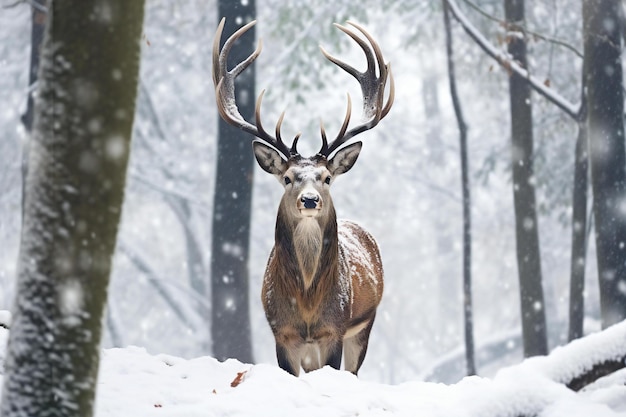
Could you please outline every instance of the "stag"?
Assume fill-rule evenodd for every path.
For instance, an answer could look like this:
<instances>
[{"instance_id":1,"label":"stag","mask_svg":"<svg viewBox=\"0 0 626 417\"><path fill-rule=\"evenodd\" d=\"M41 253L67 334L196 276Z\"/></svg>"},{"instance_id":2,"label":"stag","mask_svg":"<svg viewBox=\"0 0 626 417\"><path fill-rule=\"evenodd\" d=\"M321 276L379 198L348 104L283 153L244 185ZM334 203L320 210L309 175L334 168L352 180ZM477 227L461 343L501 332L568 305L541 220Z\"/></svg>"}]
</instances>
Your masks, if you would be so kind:
<instances>
[{"instance_id":1,"label":"stag","mask_svg":"<svg viewBox=\"0 0 626 417\"><path fill-rule=\"evenodd\" d=\"M304 158L297 150L298 134L289 147L281 139L281 127L285 113L280 115L273 135L265 130L261 122L261 104L264 91L257 98L254 125L241 116L235 101L235 78L260 55L262 47L260 39L256 49L249 57L229 70L227 66L227 57L235 42L257 22L252 21L231 35L219 49L224 23L223 18L218 27L213 44L213 75L218 111L225 121L258 138L253 143L253 152L260 167L277 178L285 189L276 216L275 243L269 257L262 285L262 300L265 313L275 339L278 364L283 369L298 377L301 367L306 372L328 365L338 370L344 354L344 368L356 375L366 355L369 337L383 290L383 269L378 246L372 235L355 222L337 219L329 188L339 176L349 171L355 163L362 147L361 141L345 145L353 137L374 127L388 114L394 100L394 87L390 64L385 64L380 47L369 33L356 23L348 22L351 27L334 25L353 39L365 53L368 66L363 73L334 57L321 47L321 51L326 58L354 77L360 84L363 97L363 122L349 129L352 106L349 93L346 115L336 138L329 143L322 123L321 128L322 146L318 153ZM390 80L388 97L385 101L385 85Z\"/></svg>"}]
</instances>

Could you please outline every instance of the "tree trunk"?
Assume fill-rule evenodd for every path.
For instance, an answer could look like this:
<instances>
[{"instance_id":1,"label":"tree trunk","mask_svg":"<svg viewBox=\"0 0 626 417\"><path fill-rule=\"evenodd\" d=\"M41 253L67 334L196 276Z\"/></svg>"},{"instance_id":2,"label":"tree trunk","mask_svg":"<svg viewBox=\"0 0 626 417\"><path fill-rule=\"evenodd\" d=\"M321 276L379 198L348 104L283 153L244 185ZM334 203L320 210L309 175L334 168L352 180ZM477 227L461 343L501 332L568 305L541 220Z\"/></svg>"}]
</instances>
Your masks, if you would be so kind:
<instances>
[{"instance_id":1,"label":"tree trunk","mask_svg":"<svg viewBox=\"0 0 626 417\"><path fill-rule=\"evenodd\" d=\"M446 45L450 90L456 117L459 128L462 190L463 204L463 273L464 327L466 358L466 367L467 375L475 375L476 371L474 347L472 297L471 272L471 199L469 179L469 170L467 152L467 134L468 128L464 118L456 86L455 70L453 58L453 46L449 12L447 4L444 0L443 4L446 35Z\"/></svg>"},{"instance_id":2,"label":"tree trunk","mask_svg":"<svg viewBox=\"0 0 626 417\"><path fill-rule=\"evenodd\" d=\"M533 129L531 98L531 88L525 80L515 73L511 73L509 81L511 116L513 182L516 232L516 246L521 302L522 327L525 357L547 354L547 337L538 232L533 171ZM518 24L524 21L524 0L505 0L505 16L509 26L508 52L522 67L527 68L526 42Z\"/></svg>"},{"instance_id":3,"label":"tree trunk","mask_svg":"<svg viewBox=\"0 0 626 417\"><path fill-rule=\"evenodd\" d=\"M99 345L111 263L121 210L137 83L144 2L119 0L56 0L50 3L39 77L38 98L36 102L29 171L27 178L23 228L19 260L17 296L8 346L1 416L92 416L99 359Z\"/></svg>"},{"instance_id":4,"label":"tree trunk","mask_svg":"<svg viewBox=\"0 0 626 417\"><path fill-rule=\"evenodd\" d=\"M624 107L621 56L621 37L620 1L583 0L584 74L587 87L588 111L587 116L595 230L602 324L605 328L626 318L626 218L625 214L626 206L624 200L626 196L626 154L623 123Z\"/></svg>"},{"instance_id":5,"label":"tree trunk","mask_svg":"<svg viewBox=\"0 0 626 417\"><path fill-rule=\"evenodd\" d=\"M579 125L579 132L576 145L575 167L572 204L573 208L572 221L572 228L570 293L569 308L569 322L568 341L583 337L585 275L587 240L587 222L588 158L588 147L586 123L582 122Z\"/></svg>"},{"instance_id":6,"label":"tree trunk","mask_svg":"<svg viewBox=\"0 0 626 417\"><path fill-rule=\"evenodd\" d=\"M251 333L249 311L248 267L253 173L253 153L251 147L251 137L243 131L234 128L218 117L218 143L216 177L212 231L211 274L212 324L211 330L214 356L219 359L236 358L244 362L252 362ZM250 21L255 14L255 1L250 0L245 4L228 0L219 0L218 5L218 15L226 17L224 32L227 36ZM236 94L240 112L245 119L250 120L254 118L255 77L254 63L250 68L236 79ZM230 62L242 62L255 48L255 29L251 28L229 55Z\"/></svg>"},{"instance_id":7,"label":"tree trunk","mask_svg":"<svg viewBox=\"0 0 626 417\"><path fill-rule=\"evenodd\" d=\"M29 77L29 89L26 112L22 115L21 120L27 132L31 134L34 112L34 100L33 95L34 91L34 87L36 83L40 64L41 46L43 41L46 17L46 0L32 0L31 30L31 47ZM25 184L28 171L28 162L29 146L27 141L22 149L22 210L24 207Z\"/></svg>"},{"instance_id":8,"label":"tree trunk","mask_svg":"<svg viewBox=\"0 0 626 417\"><path fill-rule=\"evenodd\" d=\"M41 46L43 41L45 26L47 0L32 0L31 31L31 50L30 59L29 82L29 91L27 103L27 108L21 119L27 131L30 132L32 128L34 109L33 87L37 81L37 77L39 69Z\"/></svg>"}]
</instances>

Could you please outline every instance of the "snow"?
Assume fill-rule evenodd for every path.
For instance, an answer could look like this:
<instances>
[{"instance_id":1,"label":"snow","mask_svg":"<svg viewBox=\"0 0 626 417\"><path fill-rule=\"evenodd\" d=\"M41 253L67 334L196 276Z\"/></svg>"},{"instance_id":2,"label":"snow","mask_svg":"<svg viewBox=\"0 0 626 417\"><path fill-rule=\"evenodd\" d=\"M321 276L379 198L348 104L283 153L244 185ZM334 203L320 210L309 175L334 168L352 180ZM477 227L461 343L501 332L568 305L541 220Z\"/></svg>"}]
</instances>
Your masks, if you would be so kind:
<instances>
[{"instance_id":1,"label":"snow","mask_svg":"<svg viewBox=\"0 0 626 417\"><path fill-rule=\"evenodd\" d=\"M558 382L570 379L573 374L596 359L623 356L626 343L626 322L557 349L550 356L527 359L520 364L502 369L492 378L474 376L465 378L453 385L412 381L391 385L360 379L350 373L328 367L295 377L273 364L245 364L233 359L222 362L210 357L200 357L189 360L163 354L153 355L138 347L117 348L102 350L95 415L99 417L234 416L357 416L494 417L538 415L542 417L603 417L626 416L626 371L622 370L598 381L577 394ZM8 331L0 327L0 345L4 347L8 338ZM4 359L4 349L0 349L0 356ZM8 313L0 312L0 316L9 317Z\"/></svg>"},{"instance_id":2,"label":"snow","mask_svg":"<svg viewBox=\"0 0 626 417\"><path fill-rule=\"evenodd\" d=\"M596 417L626 415L626 388L613 385L600 388L589 393L576 394L551 381L526 363L503 370L492 380L476 377L465 378L455 386L414 381L398 385L388 385L359 380L352 374L327 367L296 378L281 370L277 366L264 364L254 366L231 360L221 363L209 357L186 360L164 355L151 356L139 348L106 350L103 357L96 416L182 416L230 415L255 416L332 416L355 415L380 416L384 415L411 416L512 416L537 413L543 410L546 417L567 415L571 417L594 415ZM237 386L230 386L243 371L243 378Z\"/></svg>"}]
</instances>

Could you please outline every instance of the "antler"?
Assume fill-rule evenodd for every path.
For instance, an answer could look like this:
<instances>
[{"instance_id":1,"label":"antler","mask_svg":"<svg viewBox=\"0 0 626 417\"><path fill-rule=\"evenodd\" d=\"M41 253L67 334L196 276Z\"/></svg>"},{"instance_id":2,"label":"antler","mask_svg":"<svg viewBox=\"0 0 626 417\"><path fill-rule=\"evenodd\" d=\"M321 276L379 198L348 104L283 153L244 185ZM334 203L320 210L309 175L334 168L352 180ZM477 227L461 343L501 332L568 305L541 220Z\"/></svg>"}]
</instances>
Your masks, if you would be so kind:
<instances>
[{"instance_id":1,"label":"antler","mask_svg":"<svg viewBox=\"0 0 626 417\"><path fill-rule=\"evenodd\" d=\"M276 138L266 132L262 126L260 113L262 100L265 90L260 93L257 99L255 109L255 124L248 123L239 112L235 99L234 79L242 72L260 55L262 48L262 41L259 39L257 48L252 54L228 72L227 65L227 58L232 47L238 39L256 24L256 20L249 23L242 27L227 39L220 51L220 43L226 18L222 18L215 35L213 43L213 79L215 87L217 105L220 115L226 122L255 136L275 148L287 159L293 154L297 154L296 145L300 135L298 134L294 140L291 149L282 141L280 130L284 116L284 111L281 115L276 125Z\"/></svg>"},{"instance_id":2,"label":"antler","mask_svg":"<svg viewBox=\"0 0 626 417\"><path fill-rule=\"evenodd\" d=\"M328 145L323 125L321 125L322 147L318 153L326 157L350 139L359 134L376 126L380 120L387 115L393 103L395 91L393 77L390 63L385 64L380 47L373 38L364 28L357 24L349 21L347 23L360 31L368 41L369 45L358 35L347 27L338 24L334 25L353 39L361 47L365 54L367 62L367 69L361 73L351 66L330 55L324 48L320 46L321 51L326 58L357 79L361 87L363 98L363 123L347 131L351 114L351 101L349 93L346 115L337 137ZM387 78L390 82L389 95L385 104L384 96ZM376 77L377 68L379 73Z\"/></svg>"}]
</instances>

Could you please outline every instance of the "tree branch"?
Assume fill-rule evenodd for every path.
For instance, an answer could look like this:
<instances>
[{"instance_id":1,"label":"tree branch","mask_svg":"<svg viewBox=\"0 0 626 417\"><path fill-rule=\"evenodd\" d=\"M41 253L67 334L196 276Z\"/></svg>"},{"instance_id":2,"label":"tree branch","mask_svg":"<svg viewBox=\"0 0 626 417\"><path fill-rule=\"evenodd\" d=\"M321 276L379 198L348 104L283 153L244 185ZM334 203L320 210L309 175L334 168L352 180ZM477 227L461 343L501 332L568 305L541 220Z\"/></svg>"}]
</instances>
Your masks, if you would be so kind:
<instances>
[{"instance_id":1,"label":"tree branch","mask_svg":"<svg viewBox=\"0 0 626 417\"><path fill-rule=\"evenodd\" d=\"M158 275L145 260L130 248L123 239L118 239L118 247L140 271L144 273L147 279L156 291L171 309L175 316L177 316L183 325L195 331L197 327L192 324L192 319L185 314L184 308L166 289Z\"/></svg>"},{"instance_id":2,"label":"tree branch","mask_svg":"<svg viewBox=\"0 0 626 417\"><path fill-rule=\"evenodd\" d=\"M573 104L554 90L548 87L541 81L531 75L527 69L522 67L519 63L512 59L510 55L492 45L468 19L460 10L455 0L443 0L447 3L452 14L461 25L465 31L485 53L497 61L506 70L517 74L528 82L534 90L563 111L569 116L576 120L578 119L579 105Z\"/></svg>"},{"instance_id":3,"label":"tree branch","mask_svg":"<svg viewBox=\"0 0 626 417\"><path fill-rule=\"evenodd\" d=\"M516 25L517 28L521 29L524 33L545 41L568 49L580 58L583 58L583 54L577 49L573 46L562 40L544 35L534 31L530 30L523 25ZM465 3L480 14L486 18L492 21L496 22L505 27L509 26L508 22L498 18L488 13L477 5L469 0L464 0Z\"/></svg>"},{"instance_id":4,"label":"tree branch","mask_svg":"<svg viewBox=\"0 0 626 417\"><path fill-rule=\"evenodd\" d=\"M207 293L205 280L208 268L205 264L203 255L201 250L201 246L197 239L193 228L190 223L190 211L188 201L171 195L164 195L164 199L170 206L175 215L177 216L182 226L186 244L187 254L187 264L190 284L192 288L199 296L206 297Z\"/></svg>"},{"instance_id":5,"label":"tree branch","mask_svg":"<svg viewBox=\"0 0 626 417\"><path fill-rule=\"evenodd\" d=\"M106 311L106 326L109 331L109 334L113 347L122 347L124 346L117 322L113 310L113 305L112 300L108 300Z\"/></svg>"},{"instance_id":6,"label":"tree branch","mask_svg":"<svg viewBox=\"0 0 626 417\"><path fill-rule=\"evenodd\" d=\"M190 192L186 192L186 190L176 189L165 186L154 181L136 170L132 170L128 173L130 178L138 183L151 189L157 193L162 194L166 198L170 197L182 200L187 202L203 212L210 213L206 203L200 200Z\"/></svg>"},{"instance_id":7,"label":"tree branch","mask_svg":"<svg viewBox=\"0 0 626 417\"><path fill-rule=\"evenodd\" d=\"M541 367L545 370L549 378L558 383L562 383L572 390L577 391L601 378L626 367L626 320L604 330L573 341L563 347L555 349L545 360Z\"/></svg>"},{"instance_id":8,"label":"tree branch","mask_svg":"<svg viewBox=\"0 0 626 417\"><path fill-rule=\"evenodd\" d=\"M583 374L578 376L567 383L566 386L574 391L578 391L601 378L609 375L617 371L626 367L625 360L626 362L626 354L620 358L613 360L608 360L593 366Z\"/></svg>"},{"instance_id":9,"label":"tree branch","mask_svg":"<svg viewBox=\"0 0 626 417\"><path fill-rule=\"evenodd\" d=\"M605 376L609 375L626 367L626 320L602 331L571 342L564 346L557 348L547 356L532 358L517 366L518 370L535 375L545 381L545 377L555 384L562 384L574 391L578 391ZM536 401L532 398L526 398L522 401L530 406L523 406L522 411L515 415L518 417L535 417L544 414L545 407L549 405L549 401L538 399L544 395L539 393ZM519 396L516 392L512 392L512 397L504 401L515 402Z\"/></svg>"},{"instance_id":10,"label":"tree branch","mask_svg":"<svg viewBox=\"0 0 626 417\"><path fill-rule=\"evenodd\" d=\"M8 9L16 7L21 4L23 3L27 4L31 6L35 9L41 12L47 13L48 10L47 7L33 0L17 0L13 3L9 4L2 7L4 9Z\"/></svg>"}]
</instances>

